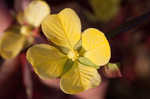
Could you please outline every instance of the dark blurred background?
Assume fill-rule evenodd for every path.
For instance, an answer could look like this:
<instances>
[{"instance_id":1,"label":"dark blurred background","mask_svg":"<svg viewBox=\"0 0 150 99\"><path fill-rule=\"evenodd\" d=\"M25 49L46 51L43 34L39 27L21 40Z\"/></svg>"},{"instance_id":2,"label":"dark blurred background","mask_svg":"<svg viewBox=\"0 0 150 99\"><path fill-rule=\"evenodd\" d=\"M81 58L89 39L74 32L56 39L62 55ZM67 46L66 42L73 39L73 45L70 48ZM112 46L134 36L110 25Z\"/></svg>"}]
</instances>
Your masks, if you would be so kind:
<instances>
[{"instance_id":1,"label":"dark blurred background","mask_svg":"<svg viewBox=\"0 0 150 99\"><path fill-rule=\"evenodd\" d=\"M78 14L81 20L83 30L89 27L94 27L99 29L104 32L108 36L110 36L109 40L111 47L112 53L111 62L120 62L120 71L115 71L121 73L120 75L108 74L110 75L105 74L101 68L99 71L103 79L101 85L97 87L76 95L69 95L65 94L61 91L59 87L59 83L58 79L54 80L50 80L44 81L40 80L37 75L33 72L32 68L29 63L22 62L24 53L23 51L20 55L13 59L7 60L3 60L1 57L0 74L0 99L150 99L150 16L143 20L141 16L142 23L135 25L130 25L131 29L126 29L114 36L111 36L113 32L111 32L122 24L128 21L133 20L137 17L150 12L150 0L44 0L49 4L51 8L52 13L56 13L65 8L71 8L75 10ZM8 27L12 26L15 21L15 13L17 13L25 8L31 0L0 0L0 37ZM119 29L123 29L129 25L124 26ZM40 34L41 38L43 36L42 31Z\"/></svg>"}]
</instances>

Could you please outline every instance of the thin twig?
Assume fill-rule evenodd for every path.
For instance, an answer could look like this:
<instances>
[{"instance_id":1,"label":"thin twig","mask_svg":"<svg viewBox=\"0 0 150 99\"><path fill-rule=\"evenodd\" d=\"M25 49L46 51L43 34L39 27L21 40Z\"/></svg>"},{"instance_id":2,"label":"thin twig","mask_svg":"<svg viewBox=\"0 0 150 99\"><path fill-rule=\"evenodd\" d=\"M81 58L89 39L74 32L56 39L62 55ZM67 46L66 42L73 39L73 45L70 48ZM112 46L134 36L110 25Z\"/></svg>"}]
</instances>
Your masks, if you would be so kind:
<instances>
[{"instance_id":1,"label":"thin twig","mask_svg":"<svg viewBox=\"0 0 150 99\"><path fill-rule=\"evenodd\" d=\"M121 33L126 32L132 29L138 25L142 24L143 23L149 19L150 19L150 12L148 12L144 14L135 18L128 21L122 24L116 28L107 33L106 35L108 38L109 39L110 39Z\"/></svg>"}]
</instances>

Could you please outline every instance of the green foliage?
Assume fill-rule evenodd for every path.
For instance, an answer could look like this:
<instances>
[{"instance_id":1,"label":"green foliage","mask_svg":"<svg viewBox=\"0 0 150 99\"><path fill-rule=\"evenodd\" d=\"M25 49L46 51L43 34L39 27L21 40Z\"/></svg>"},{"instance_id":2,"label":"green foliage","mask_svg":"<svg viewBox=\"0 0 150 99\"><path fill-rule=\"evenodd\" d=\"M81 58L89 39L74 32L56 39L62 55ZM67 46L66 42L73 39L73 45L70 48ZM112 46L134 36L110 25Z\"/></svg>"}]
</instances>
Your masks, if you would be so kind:
<instances>
[{"instance_id":1,"label":"green foliage","mask_svg":"<svg viewBox=\"0 0 150 99\"><path fill-rule=\"evenodd\" d=\"M94 11L95 17L99 20L105 22L106 22L112 19L117 13L119 9L120 5L120 0L89 0L90 3Z\"/></svg>"}]
</instances>

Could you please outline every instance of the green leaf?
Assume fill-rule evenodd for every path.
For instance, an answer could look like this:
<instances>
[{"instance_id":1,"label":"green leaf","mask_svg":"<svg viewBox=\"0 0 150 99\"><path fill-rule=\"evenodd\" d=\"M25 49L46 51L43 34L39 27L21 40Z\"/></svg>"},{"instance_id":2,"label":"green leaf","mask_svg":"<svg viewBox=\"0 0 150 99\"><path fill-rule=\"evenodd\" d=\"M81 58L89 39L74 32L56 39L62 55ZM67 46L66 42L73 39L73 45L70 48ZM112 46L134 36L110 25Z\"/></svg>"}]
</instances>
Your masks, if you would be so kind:
<instances>
[{"instance_id":1,"label":"green leaf","mask_svg":"<svg viewBox=\"0 0 150 99\"><path fill-rule=\"evenodd\" d=\"M79 40L77 44L76 44L74 49L78 51L80 51L82 47L82 41L80 39L80 42Z\"/></svg>"},{"instance_id":2,"label":"green leaf","mask_svg":"<svg viewBox=\"0 0 150 99\"><path fill-rule=\"evenodd\" d=\"M80 63L86 66L93 67L97 69L99 69L99 66L90 61L88 58L84 57L81 57L78 59Z\"/></svg>"},{"instance_id":3,"label":"green leaf","mask_svg":"<svg viewBox=\"0 0 150 99\"><path fill-rule=\"evenodd\" d=\"M69 49L61 46L54 45L56 48L60 50L63 54L67 55L67 54L69 51Z\"/></svg>"},{"instance_id":4,"label":"green leaf","mask_svg":"<svg viewBox=\"0 0 150 99\"><path fill-rule=\"evenodd\" d=\"M105 70L103 72L105 77L110 78L122 77L122 75L119 68L120 64L118 63L110 63L105 66L104 67L103 69Z\"/></svg>"},{"instance_id":5,"label":"green leaf","mask_svg":"<svg viewBox=\"0 0 150 99\"><path fill-rule=\"evenodd\" d=\"M68 59L64 65L64 67L63 71L61 75L62 75L67 72L71 69L74 62L70 59Z\"/></svg>"},{"instance_id":6,"label":"green leaf","mask_svg":"<svg viewBox=\"0 0 150 99\"><path fill-rule=\"evenodd\" d=\"M113 71L118 70L120 65L120 63L109 63L108 66L109 69Z\"/></svg>"}]
</instances>

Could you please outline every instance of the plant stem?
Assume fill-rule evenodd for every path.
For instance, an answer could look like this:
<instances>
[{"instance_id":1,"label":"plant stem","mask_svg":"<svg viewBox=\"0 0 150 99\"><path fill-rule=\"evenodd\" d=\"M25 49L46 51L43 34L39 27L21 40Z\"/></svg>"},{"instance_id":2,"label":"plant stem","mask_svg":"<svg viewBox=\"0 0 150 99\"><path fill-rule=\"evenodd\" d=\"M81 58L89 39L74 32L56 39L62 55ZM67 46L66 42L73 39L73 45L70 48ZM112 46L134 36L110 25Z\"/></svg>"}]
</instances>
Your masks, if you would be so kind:
<instances>
[{"instance_id":1,"label":"plant stem","mask_svg":"<svg viewBox=\"0 0 150 99\"><path fill-rule=\"evenodd\" d=\"M1 56L0 59L0 66L3 64L4 60Z\"/></svg>"},{"instance_id":2,"label":"plant stem","mask_svg":"<svg viewBox=\"0 0 150 99\"><path fill-rule=\"evenodd\" d=\"M106 35L108 38L109 39L110 39L116 36L121 33L126 32L130 30L138 25L139 25L145 22L145 20L146 22L149 17L150 19L150 11L142 15L128 21L127 21L116 28L107 33Z\"/></svg>"}]
</instances>

